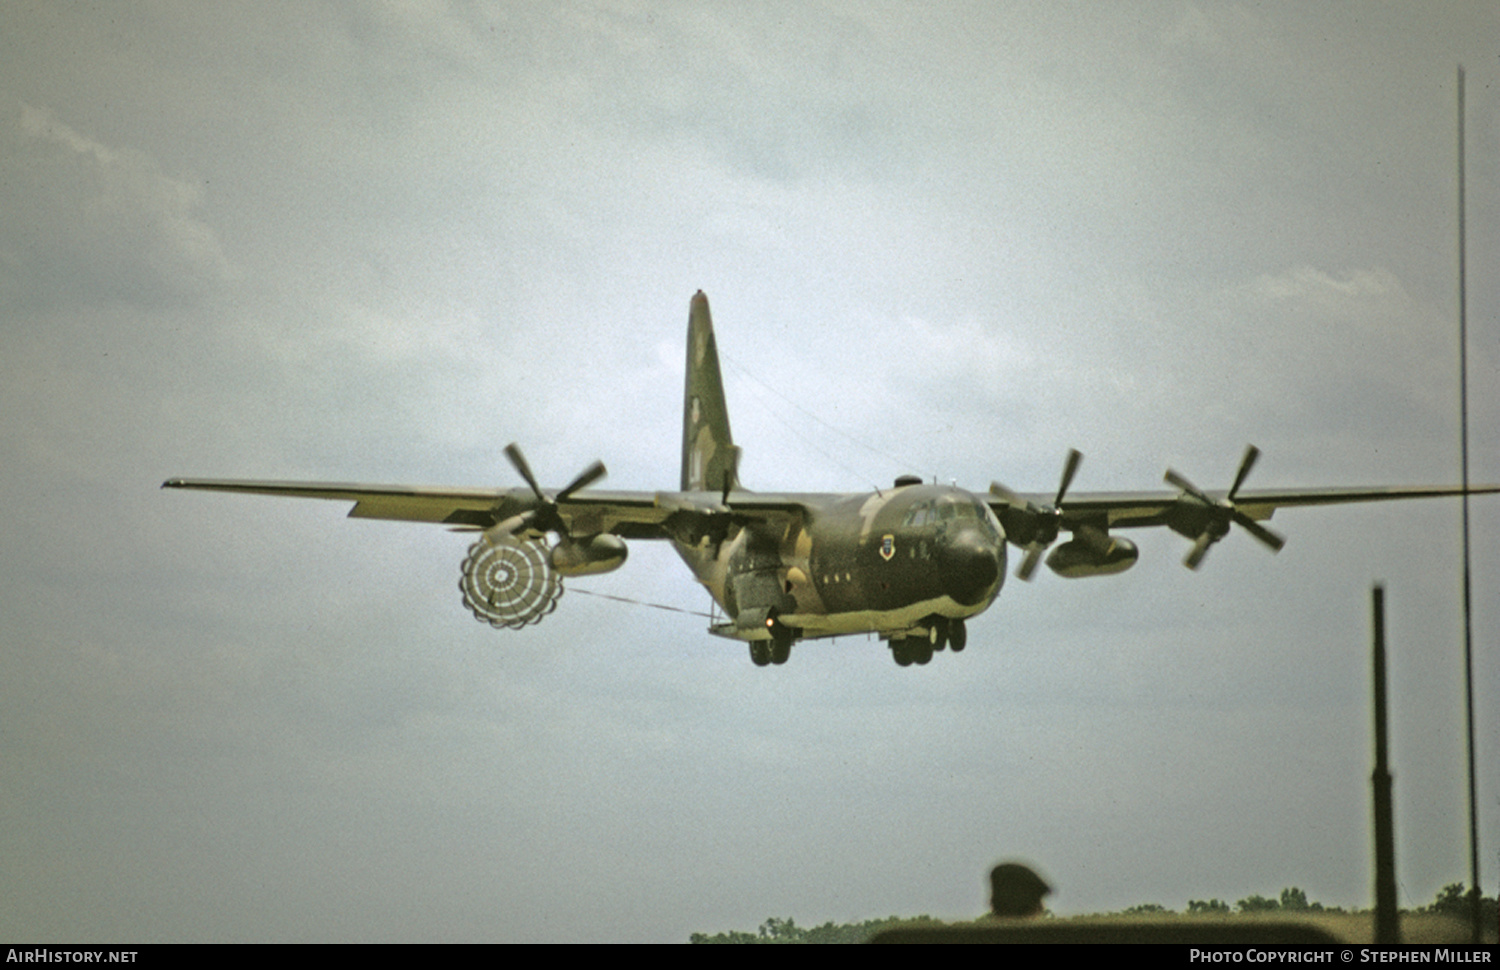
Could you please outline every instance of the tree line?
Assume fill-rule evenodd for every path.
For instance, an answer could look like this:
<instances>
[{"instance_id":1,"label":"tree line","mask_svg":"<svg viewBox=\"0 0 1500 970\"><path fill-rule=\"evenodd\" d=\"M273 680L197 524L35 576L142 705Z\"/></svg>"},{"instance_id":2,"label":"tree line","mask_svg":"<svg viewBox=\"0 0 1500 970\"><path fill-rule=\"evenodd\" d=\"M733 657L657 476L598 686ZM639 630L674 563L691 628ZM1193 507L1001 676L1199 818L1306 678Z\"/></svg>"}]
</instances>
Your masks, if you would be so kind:
<instances>
[{"instance_id":1,"label":"tree line","mask_svg":"<svg viewBox=\"0 0 1500 970\"><path fill-rule=\"evenodd\" d=\"M844 924L829 922L813 927L797 926L792 918L767 918L754 933L734 930L714 934L692 933L688 942L698 944L807 944L862 943L880 931L900 925L942 924L929 915L906 918L894 916ZM1298 887L1287 887L1275 898L1252 895L1237 901L1233 907L1219 899L1189 900L1183 913L1190 915L1229 915L1233 913L1343 913L1351 911L1309 900L1305 892ZM1447 915L1467 921L1470 910L1465 883L1459 882L1442 887L1433 902L1411 912ZM1090 914L1096 916L1177 915L1174 911L1156 903L1143 903L1112 913ZM1497 918L1497 898L1481 896L1481 918L1485 925L1493 925Z\"/></svg>"}]
</instances>

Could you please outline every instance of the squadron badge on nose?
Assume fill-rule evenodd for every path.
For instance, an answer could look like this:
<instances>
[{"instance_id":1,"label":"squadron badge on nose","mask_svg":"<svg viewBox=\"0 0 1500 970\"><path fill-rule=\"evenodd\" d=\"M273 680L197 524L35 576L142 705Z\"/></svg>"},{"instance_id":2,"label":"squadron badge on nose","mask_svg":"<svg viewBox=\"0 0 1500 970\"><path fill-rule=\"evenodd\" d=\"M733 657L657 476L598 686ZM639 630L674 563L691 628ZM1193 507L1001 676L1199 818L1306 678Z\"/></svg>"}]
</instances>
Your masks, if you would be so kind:
<instances>
[{"instance_id":1,"label":"squadron badge on nose","mask_svg":"<svg viewBox=\"0 0 1500 970\"><path fill-rule=\"evenodd\" d=\"M891 560L894 554L894 534L887 534L882 537L880 549L880 554L885 561Z\"/></svg>"}]
</instances>

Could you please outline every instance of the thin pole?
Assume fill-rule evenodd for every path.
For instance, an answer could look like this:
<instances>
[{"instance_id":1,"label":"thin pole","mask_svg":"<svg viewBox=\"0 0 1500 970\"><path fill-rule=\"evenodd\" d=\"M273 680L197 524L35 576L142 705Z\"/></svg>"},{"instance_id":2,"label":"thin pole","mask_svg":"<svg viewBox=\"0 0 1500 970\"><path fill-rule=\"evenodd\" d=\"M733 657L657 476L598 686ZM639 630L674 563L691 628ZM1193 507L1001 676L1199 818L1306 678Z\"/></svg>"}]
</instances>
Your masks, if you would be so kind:
<instances>
[{"instance_id":1,"label":"thin pole","mask_svg":"<svg viewBox=\"0 0 1500 970\"><path fill-rule=\"evenodd\" d=\"M1480 943L1480 909L1479 840L1477 810L1475 720L1474 710L1470 544L1468 435L1466 274L1465 139L1464 72L1460 64L1457 75L1458 124L1458 284L1460 383L1463 562L1464 655L1465 668L1468 805L1470 837L1470 912L1473 943Z\"/></svg>"},{"instance_id":2,"label":"thin pole","mask_svg":"<svg viewBox=\"0 0 1500 970\"><path fill-rule=\"evenodd\" d=\"M1388 760L1387 709L1383 586L1376 584L1372 591L1373 633L1373 682L1375 753L1375 766L1371 776L1373 800L1375 855L1375 942L1384 944L1401 943L1396 891L1392 782Z\"/></svg>"}]
</instances>

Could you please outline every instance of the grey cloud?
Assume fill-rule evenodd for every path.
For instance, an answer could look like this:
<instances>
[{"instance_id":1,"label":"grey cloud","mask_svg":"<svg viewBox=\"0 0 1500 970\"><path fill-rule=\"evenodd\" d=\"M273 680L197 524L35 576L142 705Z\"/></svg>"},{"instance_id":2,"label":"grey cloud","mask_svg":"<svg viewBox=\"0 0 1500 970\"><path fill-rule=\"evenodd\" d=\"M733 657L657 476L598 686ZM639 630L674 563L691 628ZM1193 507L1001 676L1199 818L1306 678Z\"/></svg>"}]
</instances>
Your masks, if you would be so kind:
<instances>
[{"instance_id":1,"label":"grey cloud","mask_svg":"<svg viewBox=\"0 0 1500 970\"><path fill-rule=\"evenodd\" d=\"M1 265L9 275L5 293L46 304L108 300L154 305L192 297L238 275L214 231L203 216L205 190L201 184L167 175L147 153L128 147L110 147L69 126L47 108L15 103L0 135L6 147L0 151L0 207L8 213L0 238Z\"/></svg>"}]
</instances>

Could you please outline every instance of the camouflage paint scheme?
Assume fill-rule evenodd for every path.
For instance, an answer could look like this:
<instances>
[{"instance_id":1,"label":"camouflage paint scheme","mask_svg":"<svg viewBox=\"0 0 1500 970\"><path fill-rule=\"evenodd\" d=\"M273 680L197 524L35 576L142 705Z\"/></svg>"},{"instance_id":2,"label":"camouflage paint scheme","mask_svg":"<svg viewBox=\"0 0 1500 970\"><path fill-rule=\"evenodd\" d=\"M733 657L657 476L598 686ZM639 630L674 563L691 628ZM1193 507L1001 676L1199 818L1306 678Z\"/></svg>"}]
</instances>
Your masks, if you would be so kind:
<instances>
[{"instance_id":1,"label":"camouflage paint scheme","mask_svg":"<svg viewBox=\"0 0 1500 970\"><path fill-rule=\"evenodd\" d=\"M1080 457L1071 453L1057 494L1019 494L997 484L981 495L904 476L889 489L850 494L748 492L741 487L708 302L701 290L690 301L681 476L678 492L614 492L589 488L605 471L597 462L562 490L541 490L515 446L506 449L528 488L479 489L171 478L162 486L353 501L350 517L439 523L482 534L493 543L537 542L558 576L610 571L625 562L625 540L669 540L723 613L710 626L711 633L748 642L755 664L784 663L797 640L863 633L888 641L897 664L926 664L938 649L962 650L967 640L965 621L992 605L1005 577L1007 542L1028 552L1017 575L1024 579L1062 532L1072 533L1045 560L1053 571L1068 578L1112 574L1134 565L1137 547L1111 530L1163 525L1195 541L1185 563L1196 569L1209 548L1237 524L1275 551L1282 539L1261 524L1279 507L1460 495L1459 487L1333 488L1303 490L1240 490L1259 452L1250 447L1230 490L1202 492L1174 471L1166 475L1177 491L1065 494ZM1473 487L1469 494L1500 492L1494 485Z\"/></svg>"}]
</instances>

